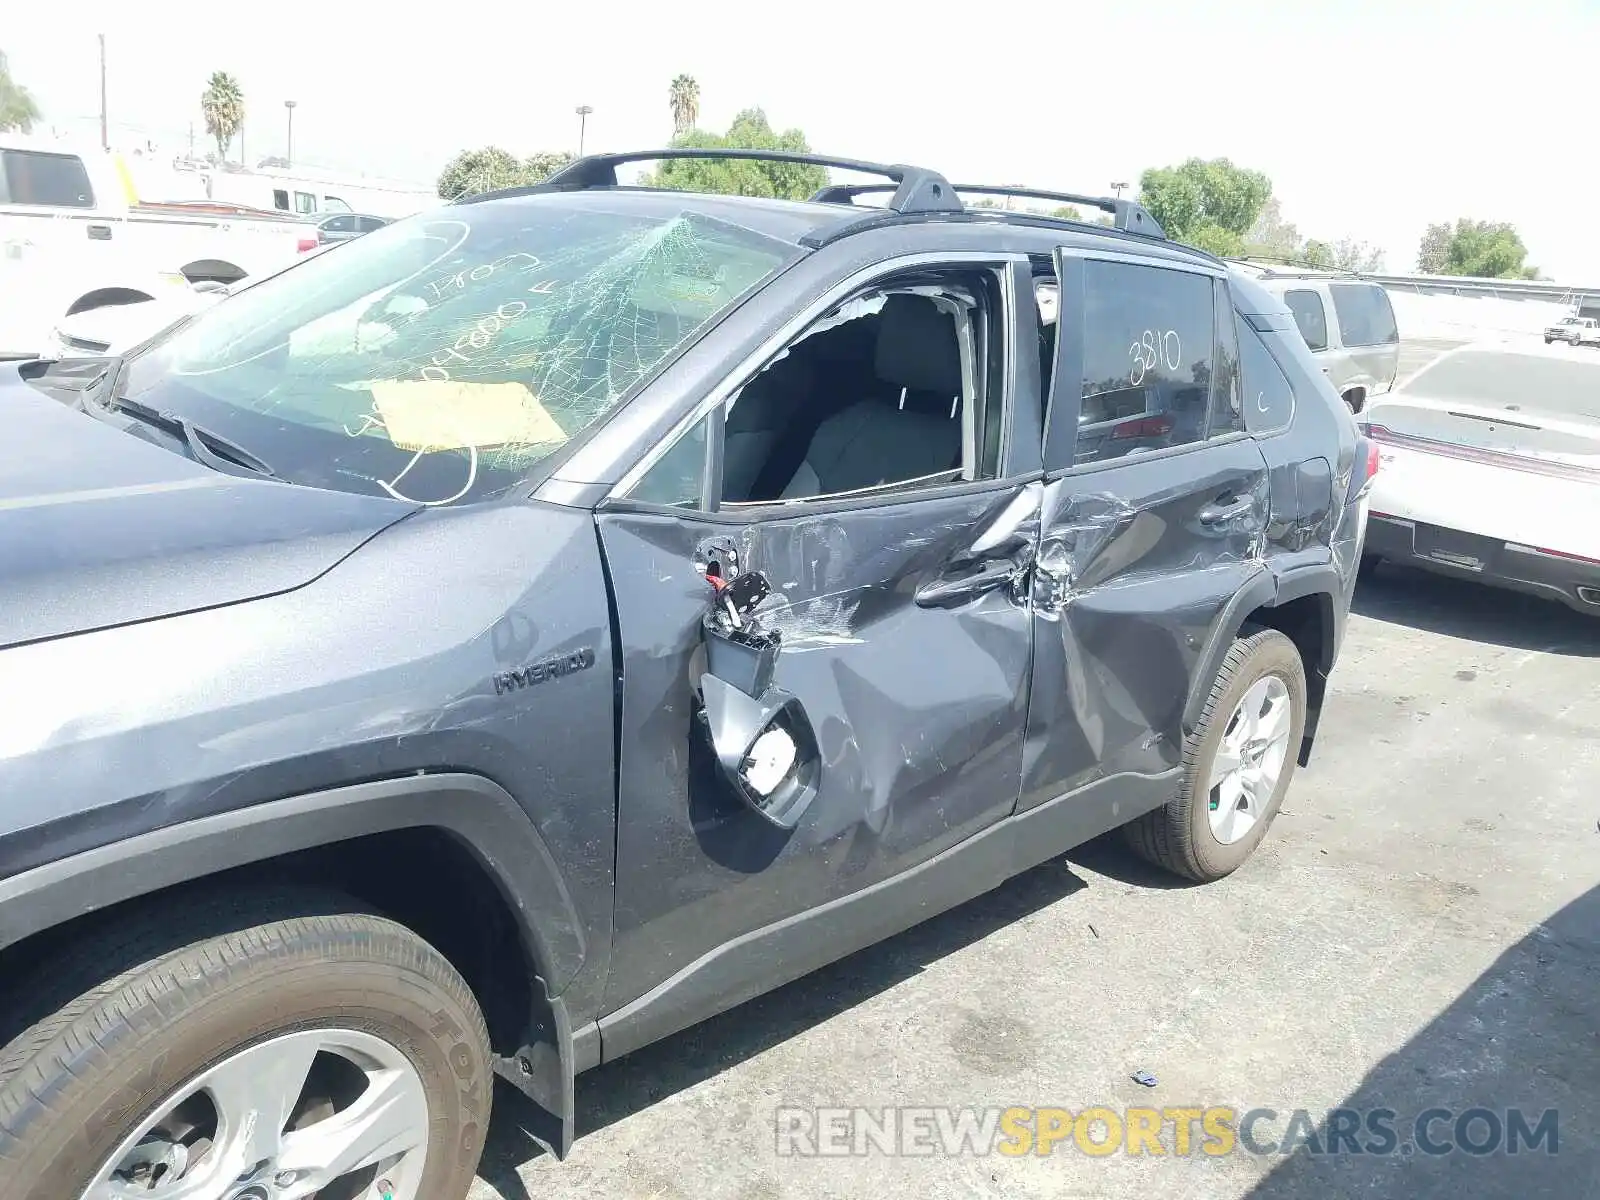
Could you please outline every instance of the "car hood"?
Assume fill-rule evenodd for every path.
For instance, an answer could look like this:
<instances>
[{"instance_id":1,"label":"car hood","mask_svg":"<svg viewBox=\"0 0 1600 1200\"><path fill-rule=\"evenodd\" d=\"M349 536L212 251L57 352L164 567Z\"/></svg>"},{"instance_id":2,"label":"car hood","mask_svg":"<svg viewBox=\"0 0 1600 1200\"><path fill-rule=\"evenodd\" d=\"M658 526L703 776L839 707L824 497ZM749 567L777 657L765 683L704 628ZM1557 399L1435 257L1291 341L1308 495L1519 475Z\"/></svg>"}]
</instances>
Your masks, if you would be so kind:
<instances>
[{"instance_id":1,"label":"car hood","mask_svg":"<svg viewBox=\"0 0 1600 1200\"><path fill-rule=\"evenodd\" d=\"M68 406L22 378L13 364L0 366L0 585L0 648L245 601L301 587L323 574L383 529L417 510L417 505L222 474Z\"/></svg>"}]
</instances>

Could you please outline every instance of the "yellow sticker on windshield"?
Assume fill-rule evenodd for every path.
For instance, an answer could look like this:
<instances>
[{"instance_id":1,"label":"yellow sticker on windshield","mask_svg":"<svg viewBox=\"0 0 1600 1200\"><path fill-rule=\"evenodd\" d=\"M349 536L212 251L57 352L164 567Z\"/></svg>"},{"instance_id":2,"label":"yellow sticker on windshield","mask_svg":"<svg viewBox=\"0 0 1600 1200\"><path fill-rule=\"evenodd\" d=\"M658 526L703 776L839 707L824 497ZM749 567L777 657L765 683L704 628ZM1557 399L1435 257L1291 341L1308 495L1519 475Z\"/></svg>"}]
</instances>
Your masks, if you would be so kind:
<instances>
[{"instance_id":1,"label":"yellow sticker on windshield","mask_svg":"<svg viewBox=\"0 0 1600 1200\"><path fill-rule=\"evenodd\" d=\"M509 445L532 445L564 442L567 435L524 383L517 382L487 383L430 381L376 381L370 385L375 407L390 441L398 448L413 451L433 451Z\"/></svg>"}]
</instances>

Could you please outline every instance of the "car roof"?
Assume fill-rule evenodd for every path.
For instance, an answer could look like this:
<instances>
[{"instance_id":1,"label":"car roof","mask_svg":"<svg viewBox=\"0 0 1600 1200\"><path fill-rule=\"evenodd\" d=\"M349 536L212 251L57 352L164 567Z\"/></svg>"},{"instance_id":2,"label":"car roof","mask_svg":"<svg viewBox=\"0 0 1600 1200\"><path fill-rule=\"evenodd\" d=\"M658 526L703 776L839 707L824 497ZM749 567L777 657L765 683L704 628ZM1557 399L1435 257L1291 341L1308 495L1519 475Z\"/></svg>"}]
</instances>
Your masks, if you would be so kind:
<instances>
[{"instance_id":1,"label":"car roof","mask_svg":"<svg viewBox=\"0 0 1600 1200\"><path fill-rule=\"evenodd\" d=\"M669 146L661 149L593 154L567 162L541 183L494 190L455 199L454 205L483 204L553 194L592 196L599 193L625 200L627 207L614 211L666 216L685 211L688 195L697 210L802 248L817 249L855 234L890 228L921 229L920 240L938 242L927 233L944 223L975 231L985 224L1021 235L998 247L995 238L950 238L988 250L1049 252L1053 240L1028 231L1071 231L1074 243L1111 241L1164 248L1166 256L1221 264L1221 260L1199 249L1170 242L1157 220L1135 200L1050 191L1017 185L954 183L938 171L903 163L893 164L827 156L804 150ZM802 201L627 186L617 168L622 166L677 160L758 161L821 167L826 183L807 200ZM1009 209L1012 199L1092 208L1111 215L1110 227ZM881 183L839 183L826 173L838 170L878 177ZM1006 197L1006 207L968 205L968 196ZM883 205L858 203L865 196L882 196Z\"/></svg>"},{"instance_id":2,"label":"car roof","mask_svg":"<svg viewBox=\"0 0 1600 1200\"><path fill-rule=\"evenodd\" d=\"M457 202L510 207L550 204L666 218L688 210L806 249L875 229L944 226L962 246L1001 250L1003 242L1042 254L1057 245L1104 241L1128 249L1131 243L1164 255L1221 265L1221 260L1191 246L1086 222L1076 222L1032 212L970 207L960 212L900 213L871 205L692 192L650 187L621 186L569 191L514 189Z\"/></svg>"}]
</instances>

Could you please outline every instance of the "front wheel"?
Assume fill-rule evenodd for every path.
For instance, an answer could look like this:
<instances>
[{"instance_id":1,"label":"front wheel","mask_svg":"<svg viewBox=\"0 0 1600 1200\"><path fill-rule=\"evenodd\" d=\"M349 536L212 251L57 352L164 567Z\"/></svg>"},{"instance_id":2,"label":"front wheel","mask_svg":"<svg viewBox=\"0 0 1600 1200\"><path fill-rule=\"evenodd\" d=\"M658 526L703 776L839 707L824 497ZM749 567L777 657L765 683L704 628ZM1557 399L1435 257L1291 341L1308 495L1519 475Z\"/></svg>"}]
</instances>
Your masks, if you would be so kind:
<instances>
[{"instance_id":1,"label":"front wheel","mask_svg":"<svg viewBox=\"0 0 1600 1200\"><path fill-rule=\"evenodd\" d=\"M236 1200L465 1200L487 1131L492 1077L483 1016L464 982L440 954L405 928L338 899L319 903L260 895L215 897L207 904L155 909L40 973L40 989L86 973L95 981L0 1049L0 1191L7 1200L112 1200L227 1197Z\"/></svg>"},{"instance_id":2,"label":"front wheel","mask_svg":"<svg viewBox=\"0 0 1600 1200\"><path fill-rule=\"evenodd\" d=\"M1184 743L1182 780L1175 800L1123 827L1133 849L1143 857L1175 873L1200 883L1217 880L1235 871L1255 850L1275 817L1292 778L1305 722L1307 693L1304 664L1294 643L1279 631L1267 629L1236 640L1228 652L1199 721Z\"/></svg>"}]
</instances>

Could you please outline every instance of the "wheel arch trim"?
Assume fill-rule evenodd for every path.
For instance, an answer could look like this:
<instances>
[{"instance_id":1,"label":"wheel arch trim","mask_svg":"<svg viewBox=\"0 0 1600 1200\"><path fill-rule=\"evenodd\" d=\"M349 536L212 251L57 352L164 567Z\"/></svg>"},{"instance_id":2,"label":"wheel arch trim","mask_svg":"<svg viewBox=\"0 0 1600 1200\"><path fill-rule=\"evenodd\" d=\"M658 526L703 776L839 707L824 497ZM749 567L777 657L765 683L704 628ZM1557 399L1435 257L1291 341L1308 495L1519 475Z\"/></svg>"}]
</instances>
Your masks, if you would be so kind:
<instances>
[{"instance_id":1,"label":"wheel arch trim","mask_svg":"<svg viewBox=\"0 0 1600 1200\"><path fill-rule=\"evenodd\" d=\"M524 945L554 997L572 979L586 958L584 931L565 881L533 823L509 793L485 777L464 773L439 773L368 782L312 792L187 821L85 851L0 879L0 950L73 919L174 886L293 853L369 835L411 828L437 828L460 843L495 882L516 921Z\"/></svg>"},{"instance_id":2,"label":"wheel arch trim","mask_svg":"<svg viewBox=\"0 0 1600 1200\"><path fill-rule=\"evenodd\" d=\"M1262 606L1269 606L1277 602L1278 588L1275 575L1265 565L1251 575L1226 604L1213 624L1197 661L1183 715L1183 730L1186 735L1196 728L1228 651L1249 613Z\"/></svg>"}]
</instances>

